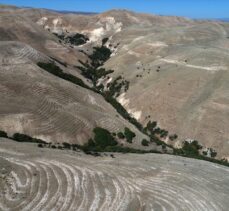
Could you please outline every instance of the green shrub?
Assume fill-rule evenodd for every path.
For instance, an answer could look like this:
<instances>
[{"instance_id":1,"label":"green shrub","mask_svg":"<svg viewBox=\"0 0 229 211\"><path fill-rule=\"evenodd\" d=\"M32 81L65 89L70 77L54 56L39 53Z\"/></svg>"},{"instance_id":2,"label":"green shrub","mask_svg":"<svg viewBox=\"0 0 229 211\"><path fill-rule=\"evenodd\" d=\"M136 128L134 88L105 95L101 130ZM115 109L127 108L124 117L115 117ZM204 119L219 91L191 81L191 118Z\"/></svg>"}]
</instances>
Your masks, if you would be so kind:
<instances>
[{"instance_id":1,"label":"green shrub","mask_svg":"<svg viewBox=\"0 0 229 211\"><path fill-rule=\"evenodd\" d=\"M89 87L85 84L84 83L82 80L71 74L65 73L64 74L63 70L56 65L55 64L54 62L48 63L38 62L37 65L41 68L52 74L53 74L63 79L71 82L75 84L85 88L90 89L90 87Z\"/></svg>"},{"instance_id":2,"label":"green shrub","mask_svg":"<svg viewBox=\"0 0 229 211\"><path fill-rule=\"evenodd\" d=\"M210 155L213 159L214 158L217 156L217 153L214 149L210 148Z\"/></svg>"},{"instance_id":3,"label":"green shrub","mask_svg":"<svg viewBox=\"0 0 229 211\"><path fill-rule=\"evenodd\" d=\"M96 128L95 127L93 131L95 135L94 140L96 144L97 145L102 147L103 148L107 146L114 146L118 144L118 143L114 138L111 133L107 130L99 127Z\"/></svg>"},{"instance_id":4,"label":"green shrub","mask_svg":"<svg viewBox=\"0 0 229 211\"><path fill-rule=\"evenodd\" d=\"M85 44L89 39L89 38L82 34L76 33L76 34L72 36L68 36L66 39L66 41L70 43L71 44L76 46Z\"/></svg>"},{"instance_id":5,"label":"green shrub","mask_svg":"<svg viewBox=\"0 0 229 211\"><path fill-rule=\"evenodd\" d=\"M15 133L12 138L13 138L13 140L20 142L26 142L35 143L39 143L46 144L46 142L40 139L33 138L27 135L18 133Z\"/></svg>"},{"instance_id":6,"label":"green shrub","mask_svg":"<svg viewBox=\"0 0 229 211\"><path fill-rule=\"evenodd\" d=\"M207 156L207 151L203 151L202 154L205 156Z\"/></svg>"},{"instance_id":7,"label":"green shrub","mask_svg":"<svg viewBox=\"0 0 229 211\"><path fill-rule=\"evenodd\" d=\"M105 45L109 39L110 38L103 38L102 41L102 45Z\"/></svg>"},{"instance_id":8,"label":"green shrub","mask_svg":"<svg viewBox=\"0 0 229 211\"><path fill-rule=\"evenodd\" d=\"M118 132L120 133L117 133L118 138L120 139L124 139L125 137L123 133L122 132Z\"/></svg>"},{"instance_id":9,"label":"green shrub","mask_svg":"<svg viewBox=\"0 0 229 211\"><path fill-rule=\"evenodd\" d=\"M39 142L38 146L39 148L43 148L44 147L42 143L41 145Z\"/></svg>"},{"instance_id":10,"label":"green shrub","mask_svg":"<svg viewBox=\"0 0 229 211\"><path fill-rule=\"evenodd\" d=\"M172 142L173 141L178 138L177 134L173 134L175 135L170 135L169 138Z\"/></svg>"},{"instance_id":11,"label":"green shrub","mask_svg":"<svg viewBox=\"0 0 229 211\"><path fill-rule=\"evenodd\" d=\"M0 130L0 137L7 138L8 136L6 132Z\"/></svg>"},{"instance_id":12,"label":"green shrub","mask_svg":"<svg viewBox=\"0 0 229 211\"><path fill-rule=\"evenodd\" d=\"M203 148L201 147L203 146L199 145L198 141L195 140L191 142L190 143L186 141L185 141L183 146L182 149L183 150L183 154L191 156L198 156L199 154L199 150Z\"/></svg>"},{"instance_id":13,"label":"green shrub","mask_svg":"<svg viewBox=\"0 0 229 211\"><path fill-rule=\"evenodd\" d=\"M79 45L85 44L89 39L88 37L82 34L78 33L74 34L76 35L66 36L62 34L52 33L60 39L59 41L59 43L61 39L62 40L66 42L71 44L72 45L78 46Z\"/></svg>"},{"instance_id":14,"label":"green shrub","mask_svg":"<svg viewBox=\"0 0 229 211\"><path fill-rule=\"evenodd\" d=\"M90 58L92 62L92 66L93 66L97 68L99 66L103 65L105 61L107 61L110 57L110 56L112 53L110 49L104 46L100 46L102 47L94 47L93 50L93 54L88 56L90 57L88 58Z\"/></svg>"},{"instance_id":15,"label":"green shrub","mask_svg":"<svg viewBox=\"0 0 229 211\"><path fill-rule=\"evenodd\" d=\"M127 142L132 143L133 138L136 136L134 132L132 132L129 128L125 127L124 132L124 134L126 138Z\"/></svg>"},{"instance_id":16,"label":"green shrub","mask_svg":"<svg viewBox=\"0 0 229 211\"><path fill-rule=\"evenodd\" d=\"M148 141L145 139L143 139L141 143L143 146L149 146L149 141Z\"/></svg>"},{"instance_id":17,"label":"green shrub","mask_svg":"<svg viewBox=\"0 0 229 211\"><path fill-rule=\"evenodd\" d=\"M162 129L160 132L160 137L163 138L167 137L168 135L168 131Z\"/></svg>"},{"instance_id":18,"label":"green shrub","mask_svg":"<svg viewBox=\"0 0 229 211\"><path fill-rule=\"evenodd\" d=\"M150 122L152 121L149 121L146 126L145 129L145 130L150 132L152 134L156 126L157 126L157 122L156 121Z\"/></svg>"},{"instance_id":19,"label":"green shrub","mask_svg":"<svg viewBox=\"0 0 229 211\"><path fill-rule=\"evenodd\" d=\"M63 145L63 147L67 149L71 149L71 144L70 144L66 142L64 142Z\"/></svg>"}]
</instances>

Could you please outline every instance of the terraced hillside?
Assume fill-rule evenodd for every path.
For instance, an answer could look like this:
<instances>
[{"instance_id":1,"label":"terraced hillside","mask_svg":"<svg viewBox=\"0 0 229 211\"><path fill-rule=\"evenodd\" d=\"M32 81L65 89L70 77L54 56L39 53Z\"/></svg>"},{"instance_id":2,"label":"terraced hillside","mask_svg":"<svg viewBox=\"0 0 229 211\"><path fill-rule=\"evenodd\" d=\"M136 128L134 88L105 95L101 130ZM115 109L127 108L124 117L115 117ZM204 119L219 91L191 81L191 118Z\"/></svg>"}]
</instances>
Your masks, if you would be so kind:
<instances>
[{"instance_id":1,"label":"terraced hillside","mask_svg":"<svg viewBox=\"0 0 229 211\"><path fill-rule=\"evenodd\" d=\"M11 140L0 138L0 209L3 210L67 210L98 210L105 211L126 210L130 211L139 210L145 211L150 210L183 210L187 211L191 210L200 211L212 210L219 211L226 211L229 205L228 199L229 191L229 168L206 162L166 155L153 154L147 155L134 155L114 154L115 159L108 155L101 157L93 157L77 152L38 148L32 144L16 143Z\"/></svg>"},{"instance_id":2,"label":"terraced hillside","mask_svg":"<svg viewBox=\"0 0 229 211\"><path fill-rule=\"evenodd\" d=\"M41 61L48 62L50 58L29 46L22 43L11 41L2 41L0 51L0 85L1 89L0 96L2 100L0 102L0 128L12 135L17 132L26 134L43 139L48 142L61 143L65 142L77 144L84 144L93 136L92 131L95 127L100 127L105 128L111 132L117 132L124 131L125 126L130 128L136 135L133 147L142 147L141 142L143 138L149 139L140 132L132 125L118 114L113 107L106 102L101 95L95 93L88 89L83 88L53 75L36 66L36 62ZM123 145L131 145L124 141L123 141ZM156 147L153 143L152 149Z\"/></svg>"},{"instance_id":3,"label":"terraced hillside","mask_svg":"<svg viewBox=\"0 0 229 211\"><path fill-rule=\"evenodd\" d=\"M123 76L129 83L129 90L117 99L126 109L130 113L144 125L150 120L157 121L158 125L173 134L178 134L178 140L171 142L167 136L166 142L179 147L184 139L192 140L196 139L206 147L216 148L218 158L228 158L229 147L228 136L229 117L228 119L229 107L228 83L229 77L229 53L228 49L229 43L229 23L217 21L198 21L177 17L169 17L140 14L123 10L113 10L102 14L90 15L64 14L46 10L9 7L1 7L0 32L0 40L5 41L17 41L25 43L48 56L60 60L68 65L65 71L80 77L81 71L75 67L79 65L79 60L84 61L88 60L87 56L81 52L91 53L94 46L101 45L103 39L108 38L106 44L112 51L112 57L103 65L108 69L113 69L115 73L109 74L109 80L105 80L105 83L114 81L117 76ZM83 34L89 38L88 42L81 46L75 46L64 42L57 37L53 33L65 36L71 36L77 33Z\"/></svg>"},{"instance_id":4,"label":"terraced hillside","mask_svg":"<svg viewBox=\"0 0 229 211\"><path fill-rule=\"evenodd\" d=\"M154 26L150 27L138 27L134 26L117 34L112 38L121 41L115 56L106 63L106 67L115 70L114 74L122 74L130 83L130 87L127 93L120 96L119 101L125 106L127 110L133 113L143 124L147 123L147 116L150 115L152 119L156 120L160 126L167 129L171 132L178 134L180 139L176 144L185 139L196 139L206 146L215 148L221 156L228 157L229 145L228 139L229 135L227 128L229 124L228 114L229 110L228 82L229 78L229 53L228 49L229 43L229 24L217 22L193 22L182 26L170 27L170 28Z\"/></svg>"}]
</instances>

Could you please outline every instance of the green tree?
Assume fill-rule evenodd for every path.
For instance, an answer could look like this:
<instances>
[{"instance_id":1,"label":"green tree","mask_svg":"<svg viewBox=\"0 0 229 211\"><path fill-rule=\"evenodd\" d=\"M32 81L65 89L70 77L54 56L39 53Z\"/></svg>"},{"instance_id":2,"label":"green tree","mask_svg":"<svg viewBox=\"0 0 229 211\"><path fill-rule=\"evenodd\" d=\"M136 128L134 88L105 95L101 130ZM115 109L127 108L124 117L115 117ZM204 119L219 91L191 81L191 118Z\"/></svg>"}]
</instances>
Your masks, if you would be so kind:
<instances>
[{"instance_id":1,"label":"green tree","mask_svg":"<svg viewBox=\"0 0 229 211\"><path fill-rule=\"evenodd\" d=\"M141 143L143 146L149 146L149 141L148 141L145 139L143 139Z\"/></svg>"},{"instance_id":2,"label":"green tree","mask_svg":"<svg viewBox=\"0 0 229 211\"><path fill-rule=\"evenodd\" d=\"M96 128L95 127L93 131L95 135L94 140L96 144L96 145L100 146L104 148L107 146L114 146L118 144L118 143L114 138L111 133L107 130L99 127Z\"/></svg>"},{"instance_id":3,"label":"green tree","mask_svg":"<svg viewBox=\"0 0 229 211\"><path fill-rule=\"evenodd\" d=\"M6 132L0 130L0 137L7 138L8 136Z\"/></svg>"},{"instance_id":4,"label":"green tree","mask_svg":"<svg viewBox=\"0 0 229 211\"><path fill-rule=\"evenodd\" d=\"M126 138L127 142L132 143L133 138L137 135L129 129L130 128L125 127L124 132L124 134Z\"/></svg>"},{"instance_id":5,"label":"green tree","mask_svg":"<svg viewBox=\"0 0 229 211\"><path fill-rule=\"evenodd\" d=\"M123 139L125 138L124 134L122 132L118 132L120 133L117 133L118 138Z\"/></svg>"}]
</instances>

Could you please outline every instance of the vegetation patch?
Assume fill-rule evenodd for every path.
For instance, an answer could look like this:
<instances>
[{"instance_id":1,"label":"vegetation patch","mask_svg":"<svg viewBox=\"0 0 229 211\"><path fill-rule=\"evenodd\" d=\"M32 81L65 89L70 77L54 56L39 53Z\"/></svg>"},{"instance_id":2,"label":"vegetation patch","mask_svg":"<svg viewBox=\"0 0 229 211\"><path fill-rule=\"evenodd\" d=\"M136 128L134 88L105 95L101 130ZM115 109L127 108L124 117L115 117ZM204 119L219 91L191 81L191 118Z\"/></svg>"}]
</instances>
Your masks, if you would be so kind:
<instances>
[{"instance_id":1,"label":"vegetation patch","mask_svg":"<svg viewBox=\"0 0 229 211\"><path fill-rule=\"evenodd\" d=\"M172 134L174 135L170 135L169 138L172 142L173 141L177 139L178 138L177 134Z\"/></svg>"},{"instance_id":2,"label":"vegetation patch","mask_svg":"<svg viewBox=\"0 0 229 211\"><path fill-rule=\"evenodd\" d=\"M129 129L130 128L125 127L124 132L125 137L127 141L127 142L132 143L133 138L136 137L136 134Z\"/></svg>"},{"instance_id":3,"label":"vegetation patch","mask_svg":"<svg viewBox=\"0 0 229 211\"><path fill-rule=\"evenodd\" d=\"M148 141L145 139L143 139L141 143L143 146L149 146L149 141Z\"/></svg>"},{"instance_id":4,"label":"vegetation patch","mask_svg":"<svg viewBox=\"0 0 229 211\"><path fill-rule=\"evenodd\" d=\"M157 123L149 121L145 128L134 118L129 114L126 110L114 97L115 93L120 92L120 86L116 86L116 82L120 79L119 78L115 80L114 84L108 85L113 88L110 90L117 90L110 92L104 92L103 89L97 87L91 88L84 84L82 80L70 74L65 73L57 66L53 63L38 63L38 66L51 73L59 77L69 81L73 83L101 94L107 102L111 104L121 116L127 120L134 125L143 133L150 137L150 141L163 146L165 149L167 145L156 136L158 135L162 138L168 137L168 131L161 129L157 127ZM114 144L110 145L106 145L103 141L101 143L97 141L91 139L87 144L83 146L75 145L75 147L84 151L110 151L112 150L121 152L125 151L130 152L136 152L147 153L151 151L144 151L126 148L121 146L116 145L116 140L107 134L103 137L107 137L110 141L107 141ZM205 160L225 165L229 165L226 161L212 160L200 154L196 147L199 147L195 142L191 144L185 143L183 149L175 149L171 146L168 146L174 150L174 154L177 155ZM110 55L107 50L105 50L106 46L102 46L101 49L97 48L94 49L94 53L90 57L92 60L92 65L82 65L88 68L92 67L91 72L98 69L99 65L103 64L109 57ZM97 74L98 77L94 77L95 79L110 74L104 69L100 69ZM178 137L174 135L169 138L174 139ZM128 137L128 141L132 142L132 139ZM126 136L125 132L124 134L125 138Z\"/></svg>"},{"instance_id":5,"label":"vegetation patch","mask_svg":"<svg viewBox=\"0 0 229 211\"><path fill-rule=\"evenodd\" d=\"M44 143L42 144L46 143L46 142L40 139L30 137L30 136L24 134L16 133L15 133L12 138L14 140L18 142L24 142L35 143L39 143L41 144Z\"/></svg>"},{"instance_id":6,"label":"vegetation patch","mask_svg":"<svg viewBox=\"0 0 229 211\"><path fill-rule=\"evenodd\" d=\"M0 137L7 138L8 136L6 132L0 130Z\"/></svg>"},{"instance_id":7,"label":"vegetation patch","mask_svg":"<svg viewBox=\"0 0 229 211\"><path fill-rule=\"evenodd\" d=\"M56 76L68 81L85 88L90 89L92 89L84 83L81 79L71 74L63 72L63 70L53 62L48 63L38 62L37 65L41 68L50 73Z\"/></svg>"},{"instance_id":8,"label":"vegetation patch","mask_svg":"<svg viewBox=\"0 0 229 211\"><path fill-rule=\"evenodd\" d=\"M122 132L118 132L117 135L119 139L124 139L125 137L125 136Z\"/></svg>"},{"instance_id":9,"label":"vegetation patch","mask_svg":"<svg viewBox=\"0 0 229 211\"><path fill-rule=\"evenodd\" d=\"M66 35L62 34L52 33L61 40L65 42L65 43L69 43L69 44L77 46L85 44L88 40L89 42L89 38L86 36L82 34L78 33L77 33L73 35L69 35L65 36Z\"/></svg>"},{"instance_id":10,"label":"vegetation patch","mask_svg":"<svg viewBox=\"0 0 229 211\"><path fill-rule=\"evenodd\" d=\"M198 142L198 141L195 140L191 142L185 141L184 140L183 147L180 149L174 149L174 154L189 156L195 157L200 155L199 150L203 148L202 147Z\"/></svg>"},{"instance_id":11,"label":"vegetation patch","mask_svg":"<svg viewBox=\"0 0 229 211\"><path fill-rule=\"evenodd\" d=\"M94 140L95 144L102 147L111 146L116 146L118 143L109 131L105 129L97 127L93 131L95 135Z\"/></svg>"}]
</instances>

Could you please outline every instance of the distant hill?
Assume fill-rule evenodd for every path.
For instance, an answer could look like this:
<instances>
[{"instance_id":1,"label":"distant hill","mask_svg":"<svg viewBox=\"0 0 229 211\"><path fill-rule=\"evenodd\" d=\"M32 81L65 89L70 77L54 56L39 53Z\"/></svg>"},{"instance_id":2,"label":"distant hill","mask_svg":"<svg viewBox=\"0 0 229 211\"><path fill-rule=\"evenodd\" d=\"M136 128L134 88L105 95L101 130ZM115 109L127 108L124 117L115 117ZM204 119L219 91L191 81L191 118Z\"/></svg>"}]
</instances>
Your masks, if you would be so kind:
<instances>
[{"instance_id":1,"label":"distant hill","mask_svg":"<svg viewBox=\"0 0 229 211\"><path fill-rule=\"evenodd\" d=\"M229 18L223 18L219 19L219 20L227 22L229 22Z\"/></svg>"},{"instance_id":2,"label":"distant hill","mask_svg":"<svg viewBox=\"0 0 229 211\"><path fill-rule=\"evenodd\" d=\"M99 13L92 12L88 12L74 11L67 11L63 10L59 11L60 10L55 10L53 11L59 12L65 14L73 14L88 15L95 15Z\"/></svg>"}]
</instances>

